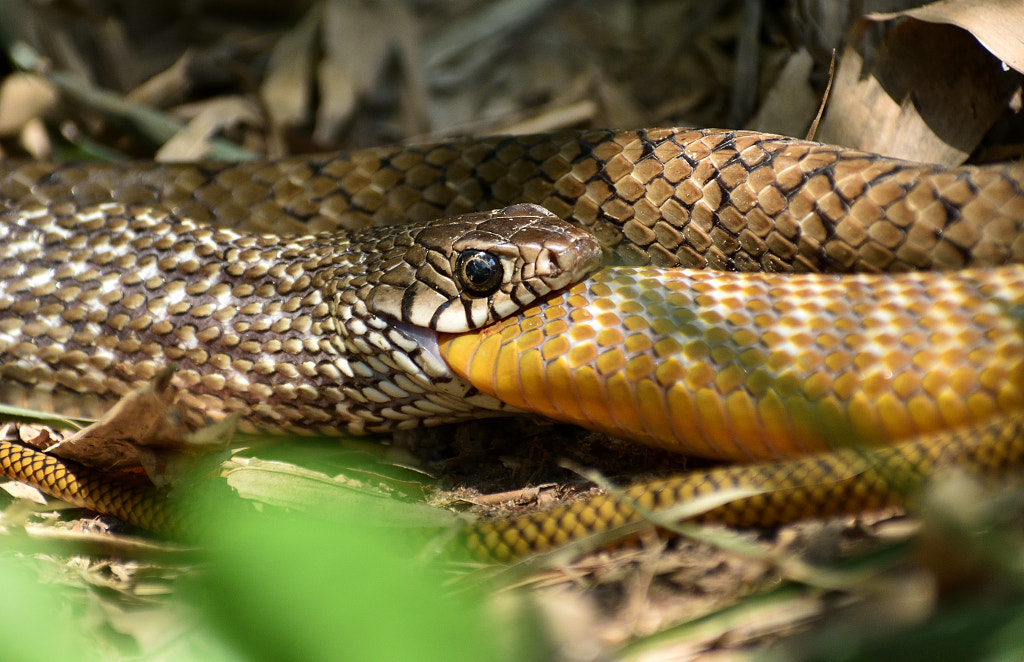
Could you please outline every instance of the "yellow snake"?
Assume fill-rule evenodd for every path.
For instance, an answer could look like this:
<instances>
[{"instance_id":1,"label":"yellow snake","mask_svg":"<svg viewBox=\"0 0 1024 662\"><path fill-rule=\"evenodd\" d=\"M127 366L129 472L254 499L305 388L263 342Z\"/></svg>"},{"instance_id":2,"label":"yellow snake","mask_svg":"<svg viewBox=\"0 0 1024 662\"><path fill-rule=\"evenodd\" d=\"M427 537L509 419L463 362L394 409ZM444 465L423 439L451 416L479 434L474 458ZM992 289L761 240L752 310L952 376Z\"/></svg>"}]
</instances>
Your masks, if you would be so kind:
<instances>
[{"instance_id":1,"label":"yellow snake","mask_svg":"<svg viewBox=\"0 0 1024 662\"><path fill-rule=\"evenodd\" d=\"M663 129L488 139L245 164L115 165L29 164L13 167L0 178L4 239L0 254L0 395L6 401L76 407L88 413L173 361L187 397L212 414L241 409L253 426L364 432L528 410L677 450L722 458L775 458L831 448L830 441L891 444L870 461L930 473L955 447L991 470L1019 461L1024 271L1012 265L1024 258L1024 168L1017 166L939 168L793 139L748 132ZM749 503L736 522L765 523L890 501L901 491L857 464L856 457L843 452L811 460L691 476L634 492L675 498L718 485L758 483L775 490L773 516ZM631 517L631 507L607 500L574 506L575 511L475 529L469 536L475 553L503 558L534 551ZM156 527L102 487L100 501L67 490L72 471L92 486L93 474L12 445L0 447L0 468L61 496ZM528 202L592 232L616 263L768 272L958 270L948 274L783 276L613 267L548 298L596 267L595 243L530 205L428 226L427 219ZM548 228L547 239L521 237L509 218ZM824 483L875 497L843 502ZM490 223L485 244L458 244L467 233L479 240L477 223ZM413 221L393 230L353 228ZM487 269L503 263L497 290ZM562 267L541 287L533 276ZM270 229L297 237L252 235Z\"/></svg>"}]
</instances>

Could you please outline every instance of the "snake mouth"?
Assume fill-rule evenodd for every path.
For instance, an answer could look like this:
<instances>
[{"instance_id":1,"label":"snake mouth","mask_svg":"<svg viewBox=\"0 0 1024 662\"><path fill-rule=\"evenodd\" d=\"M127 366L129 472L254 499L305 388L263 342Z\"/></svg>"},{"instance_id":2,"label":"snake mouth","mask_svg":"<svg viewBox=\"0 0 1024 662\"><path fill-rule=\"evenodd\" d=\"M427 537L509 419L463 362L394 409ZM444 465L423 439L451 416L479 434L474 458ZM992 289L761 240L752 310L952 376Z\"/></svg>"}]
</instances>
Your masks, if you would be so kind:
<instances>
[{"instance_id":1,"label":"snake mouth","mask_svg":"<svg viewBox=\"0 0 1024 662\"><path fill-rule=\"evenodd\" d=\"M397 321L392 322L394 328L415 343L416 347L409 354L418 350L428 357L430 362L443 366L445 370L450 372L448 364L444 359L441 352L439 342L440 333L432 329Z\"/></svg>"}]
</instances>

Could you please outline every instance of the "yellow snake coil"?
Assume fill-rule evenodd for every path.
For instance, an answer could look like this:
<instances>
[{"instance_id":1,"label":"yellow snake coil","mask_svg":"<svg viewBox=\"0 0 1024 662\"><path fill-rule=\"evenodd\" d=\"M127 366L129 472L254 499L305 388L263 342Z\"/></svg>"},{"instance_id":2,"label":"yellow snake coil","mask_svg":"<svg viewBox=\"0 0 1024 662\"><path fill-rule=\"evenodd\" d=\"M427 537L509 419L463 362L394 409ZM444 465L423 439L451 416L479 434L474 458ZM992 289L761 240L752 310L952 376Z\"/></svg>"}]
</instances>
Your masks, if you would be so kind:
<instances>
[{"instance_id":1,"label":"yellow snake coil","mask_svg":"<svg viewBox=\"0 0 1024 662\"><path fill-rule=\"evenodd\" d=\"M0 372L3 398L94 408L171 361L185 364L181 384L212 414L242 409L255 426L372 431L528 410L654 444L721 458L772 458L831 448L835 429L856 444L915 441L875 452L876 461L930 472L949 458L943 449L966 443L987 468L1017 463L1021 405L1021 269L1009 265L1024 258L1024 166L940 168L754 132L657 129L488 139L247 164L115 165L23 164L0 175L5 243L0 259ZM458 276L461 253L451 235L425 249L409 239L426 219L525 202L538 203L597 238L616 263L765 272L963 270L947 275L794 277L609 268L565 293L547 297L597 266L583 236L548 254L580 259L544 288L508 283L503 305L473 304L455 287L421 284ZM818 460L716 472L664 484L659 495L687 496L693 484L757 483L786 488L815 461L820 469L789 513L834 513L838 494L812 485L837 481L874 494L861 508L902 495L848 476L871 473L845 450ZM505 557L534 550L627 517L607 502L585 507L571 528L559 514L475 536L475 553ZM539 252L523 257L519 238L502 236L524 284L532 282ZM465 328L446 328L418 305L427 299L435 312L455 295ZM370 284L418 290L372 302ZM391 232L338 230L411 221L419 224ZM79 265L54 282L46 271L63 259ZM787 520L756 510L743 524ZM520 206L516 212L554 223L541 209ZM283 238L246 234L266 230L303 233ZM323 270L340 270L352 282L340 285ZM39 471L7 470L39 483ZM142 245L147 262L130 257Z\"/></svg>"}]
</instances>

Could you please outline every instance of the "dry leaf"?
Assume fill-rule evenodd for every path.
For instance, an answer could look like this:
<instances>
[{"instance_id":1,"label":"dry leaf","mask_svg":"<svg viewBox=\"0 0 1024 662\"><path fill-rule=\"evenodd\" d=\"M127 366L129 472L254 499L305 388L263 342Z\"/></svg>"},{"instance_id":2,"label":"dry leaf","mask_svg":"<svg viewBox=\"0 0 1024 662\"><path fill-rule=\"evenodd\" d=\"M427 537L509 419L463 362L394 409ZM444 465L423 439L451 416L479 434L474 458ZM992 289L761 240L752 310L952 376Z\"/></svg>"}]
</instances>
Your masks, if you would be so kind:
<instances>
[{"instance_id":1,"label":"dry leaf","mask_svg":"<svg viewBox=\"0 0 1024 662\"><path fill-rule=\"evenodd\" d=\"M808 82L814 64L813 57L805 50L800 50L791 56L766 96L756 115L751 121L747 128L754 130L799 137L804 135L818 108L819 100Z\"/></svg>"},{"instance_id":2,"label":"dry leaf","mask_svg":"<svg viewBox=\"0 0 1024 662\"><path fill-rule=\"evenodd\" d=\"M323 13L322 39L325 53L318 69L320 100L313 137L318 143L329 144L338 134L343 124L349 120L356 107L356 102L378 82L391 50L390 32L387 27L387 17L375 6L330 0L324 4Z\"/></svg>"},{"instance_id":3,"label":"dry leaf","mask_svg":"<svg viewBox=\"0 0 1024 662\"><path fill-rule=\"evenodd\" d=\"M450 23L424 46L425 67L431 68L466 59L466 52L481 44L499 44L502 36L534 20L538 20L552 0L501 0L490 4L480 4Z\"/></svg>"},{"instance_id":4,"label":"dry leaf","mask_svg":"<svg viewBox=\"0 0 1024 662\"><path fill-rule=\"evenodd\" d=\"M24 148L27 153L31 154L34 158L41 159L49 158L52 154L52 144L49 133L42 119L37 117L28 121L24 126L19 133L19 144Z\"/></svg>"},{"instance_id":5,"label":"dry leaf","mask_svg":"<svg viewBox=\"0 0 1024 662\"><path fill-rule=\"evenodd\" d=\"M9 136L19 133L26 124L52 111L56 106L58 95L52 85L40 76L24 73L15 73L6 77L0 85L0 136Z\"/></svg>"},{"instance_id":6,"label":"dry leaf","mask_svg":"<svg viewBox=\"0 0 1024 662\"><path fill-rule=\"evenodd\" d=\"M395 500L390 493L342 475L332 477L317 471L284 462L237 457L224 464L222 472L228 484L243 498L308 513L315 513L334 518L358 518L353 524L371 522L380 526L451 526L455 521L457 516L448 511L417 502L408 503Z\"/></svg>"},{"instance_id":7,"label":"dry leaf","mask_svg":"<svg viewBox=\"0 0 1024 662\"><path fill-rule=\"evenodd\" d=\"M927 22L951 24L968 31L988 50L1003 62L1019 72L1024 73L1024 4L1017 0L944 0L901 12L870 14L868 19L882 21L904 16Z\"/></svg>"},{"instance_id":8,"label":"dry leaf","mask_svg":"<svg viewBox=\"0 0 1024 662\"><path fill-rule=\"evenodd\" d=\"M191 91L193 86L192 80L189 75L189 70L195 58L192 49L185 51L170 67L149 78L124 97L130 102L153 107L163 107L183 102Z\"/></svg>"},{"instance_id":9,"label":"dry leaf","mask_svg":"<svg viewBox=\"0 0 1024 662\"><path fill-rule=\"evenodd\" d=\"M130 392L119 401L99 420L50 447L47 451L62 458L105 471L114 471L138 467L144 464L141 456L149 453L144 446L183 444L187 433L173 422L172 405L176 392L169 384L171 372L165 370L157 379Z\"/></svg>"},{"instance_id":10,"label":"dry leaf","mask_svg":"<svg viewBox=\"0 0 1024 662\"><path fill-rule=\"evenodd\" d=\"M406 5L398 2L387 2L386 8L389 13L393 44L399 58L404 77L400 86L403 131L403 135L419 135L429 130L428 111L429 97L425 75L423 69L415 17L410 14Z\"/></svg>"},{"instance_id":11,"label":"dry leaf","mask_svg":"<svg viewBox=\"0 0 1024 662\"><path fill-rule=\"evenodd\" d=\"M860 21L851 32L851 38L842 55L826 113L818 134L820 140L905 159L949 165L962 163L1005 110L1019 82L1018 74L1004 70L999 61L963 30L947 25L911 20L901 21L887 33L883 45L871 53L864 38L869 21Z\"/></svg>"},{"instance_id":12,"label":"dry leaf","mask_svg":"<svg viewBox=\"0 0 1024 662\"><path fill-rule=\"evenodd\" d=\"M165 367L155 380L130 392L119 401L98 421L46 449L56 456L107 472L143 469L155 485L164 486L185 472L194 462L194 456L224 445L233 434L239 416L230 416L218 423L193 432L182 421L184 417L174 404L177 390L169 384L174 371Z\"/></svg>"},{"instance_id":13,"label":"dry leaf","mask_svg":"<svg viewBox=\"0 0 1024 662\"><path fill-rule=\"evenodd\" d=\"M259 125L262 120L258 110L250 100L240 96L232 96L213 99L202 104L203 108L189 123L162 146L155 156L156 161L172 162L200 160L209 153L213 146L210 141L223 129L242 124Z\"/></svg>"},{"instance_id":14,"label":"dry leaf","mask_svg":"<svg viewBox=\"0 0 1024 662\"><path fill-rule=\"evenodd\" d=\"M24 499L42 505L47 505L47 498L36 488L21 482L13 481L0 484L0 488L13 497L19 499Z\"/></svg>"},{"instance_id":15,"label":"dry leaf","mask_svg":"<svg viewBox=\"0 0 1024 662\"><path fill-rule=\"evenodd\" d=\"M316 3L297 25L285 34L277 43L270 54L266 75L260 87L260 96L267 110L272 126L276 129L287 129L305 123L309 117L313 55L315 50L317 29L322 17L321 5Z\"/></svg>"}]
</instances>

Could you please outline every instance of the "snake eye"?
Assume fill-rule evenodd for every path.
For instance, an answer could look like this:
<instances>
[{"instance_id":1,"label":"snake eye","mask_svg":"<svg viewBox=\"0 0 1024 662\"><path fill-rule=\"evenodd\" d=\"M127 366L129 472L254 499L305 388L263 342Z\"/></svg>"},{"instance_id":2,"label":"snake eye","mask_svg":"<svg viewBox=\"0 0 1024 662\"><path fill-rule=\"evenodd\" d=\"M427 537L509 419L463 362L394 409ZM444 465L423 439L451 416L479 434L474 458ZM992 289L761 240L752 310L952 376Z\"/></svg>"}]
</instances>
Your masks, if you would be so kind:
<instances>
[{"instance_id":1,"label":"snake eye","mask_svg":"<svg viewBox=\"0 0 1024 662\"><path fill-rule=\"evenodd\" d=\"M503 268L498 258L492 254L481 250L470 249L461 252L457 258L456 267L456 274L464 289L468 294L479 297L486 297L497 291L503 280Z\"/></svg>"}]
</instances>

